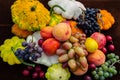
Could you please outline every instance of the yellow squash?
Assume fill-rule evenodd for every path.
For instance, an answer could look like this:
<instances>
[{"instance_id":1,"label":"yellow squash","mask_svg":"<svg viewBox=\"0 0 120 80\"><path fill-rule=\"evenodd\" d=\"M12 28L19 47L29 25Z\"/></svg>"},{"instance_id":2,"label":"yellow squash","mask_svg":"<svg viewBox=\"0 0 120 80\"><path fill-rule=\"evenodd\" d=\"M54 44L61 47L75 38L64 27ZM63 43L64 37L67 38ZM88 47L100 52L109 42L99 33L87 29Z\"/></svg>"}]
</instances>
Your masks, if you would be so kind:
<instances>
[{"instance_id":1,"label":"yellow squash","mask_svg":"<svg viewBox=\"0 0 120 80\"><path fill-rule=\"evenodd\" d=\"M16 24L22 29L30 31L34 31L39 30L44 27L49 23L50 19L50 13L48 9L44 7L44 5L37 0L16 0L12 6L11 5L11 9L12 19L15 24Z\"/></svg>"}]
</instances>

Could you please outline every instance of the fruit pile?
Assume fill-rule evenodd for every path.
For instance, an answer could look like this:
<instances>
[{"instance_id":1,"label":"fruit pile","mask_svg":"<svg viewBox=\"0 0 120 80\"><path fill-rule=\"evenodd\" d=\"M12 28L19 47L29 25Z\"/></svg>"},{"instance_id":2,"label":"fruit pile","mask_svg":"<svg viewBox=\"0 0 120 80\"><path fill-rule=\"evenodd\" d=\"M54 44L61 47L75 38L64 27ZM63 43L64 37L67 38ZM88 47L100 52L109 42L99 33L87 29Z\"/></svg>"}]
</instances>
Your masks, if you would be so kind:
<instances>
[{"instance_id":1,"label":"fruit pile","mask_svg":"<svg viewBox=\"0 0 120 80\"><path fill-rule=\"evenodd\" d=\"M92 74L96 80L97 79L104 80L106 78L111 77L117 74L117 71L115 65L114 67L114 63L115 63L119 60L119 56L115 55L114 53L109 53L111 54L107 54L107 60L103 63L105 64L103 64L98 68L96 68L96 69L92 71Z\"/></svg>"},{"instance_id":2,"label":"fruit pile","mask_svg":"<svg viewBox=\"0 0 120 80\"><path fill-rule=\"evenodd\" d=\"M21 73L25 76L33 76L30 78L35 79L60 80L67 80L71 79L71 75L84 77L84 80L93 80L91 79L100 80L104 80L117 74L117 70L114 64L120 62L119 57L119 56L114 53L115 47L113 43L112 36L101 33L102 30L106 30L110 29L115 22L114 18L111 13L106 10L103 10L95 8L85 8L85 7L82 3L75 0L68 0L64 1L56 0L52 0L48 1L48 5L49 5L51 9L47 10L39 1L35 0L18 0L11 6L12 16L13 22L15 23L13 27L12 28L12 33L16 35L17 36L14 36L10 39L6 39L2 45L0 47L0 57L3 58L3 61L6 62L11 65L18 64L23 63L21 64L27 65L27 68ZM23 4L29 3L29 6L25 5L19 10L19 14L21 13L21 15L17 15L16 10L23 5L19 3L25 3ZM42 66L47 66L44 70ZM66 5L69 3L72 7ZM42 7L42 14L40 11ZM31 18L28 16L32 14ZM47 17L45 17L45 14L47 14ZM44 11L46 13L43 15ZM30 10L30 12L27 11Z\"/></svg>"},{"instance_id":3,"label":"fruit pile","mask_svg":"<svg viewBox=\"0 0 120 80\"><path fill-rule=\"evenodd\" d=\"M58 60L60 63L64 63L63 64L63 67L67 67L65 66L64 65L64 64L68 64L67 68L68 66L72 72L76 75L84 75L82 74L86 73L87 69L88 69L88 65L86 57L88 54L85 47L84 43L86 38L86 35L82 33L83 34L79 33L77 33L75 34L71 36L70 36L69 40L66 41L61 44L61 48L60 48L56 50L56 54L59 56ZM84 69L84 72L82 72L81 68ZM80 70L81 70L81 73L77 71Z\"/></svg>"}]
</instances>

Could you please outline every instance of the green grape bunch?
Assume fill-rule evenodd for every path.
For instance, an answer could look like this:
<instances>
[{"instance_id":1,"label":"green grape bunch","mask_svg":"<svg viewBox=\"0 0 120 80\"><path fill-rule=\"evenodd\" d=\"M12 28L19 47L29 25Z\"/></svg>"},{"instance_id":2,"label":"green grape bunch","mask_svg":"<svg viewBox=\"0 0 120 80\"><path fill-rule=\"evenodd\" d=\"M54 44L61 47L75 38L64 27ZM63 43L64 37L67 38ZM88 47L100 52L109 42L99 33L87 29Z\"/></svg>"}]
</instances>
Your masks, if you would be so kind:
<instances>
[{"instance_id":1,"label":"green grape bunch","mask_svg":"<svg viewBox=\"0 0 120 80\"><path fill-rule=\"evenodd\" d=\"M92 72L92 76L93 76L95 80L106 80L104 79L108 78L112 77L118 73L116 68L114 64L116 63L120 63L119 56L117 55L114 54L116 53L110 53L108 54L107 55L107 61L105 63L98 67L94 70Z\"/></svg>"}]
</instances>

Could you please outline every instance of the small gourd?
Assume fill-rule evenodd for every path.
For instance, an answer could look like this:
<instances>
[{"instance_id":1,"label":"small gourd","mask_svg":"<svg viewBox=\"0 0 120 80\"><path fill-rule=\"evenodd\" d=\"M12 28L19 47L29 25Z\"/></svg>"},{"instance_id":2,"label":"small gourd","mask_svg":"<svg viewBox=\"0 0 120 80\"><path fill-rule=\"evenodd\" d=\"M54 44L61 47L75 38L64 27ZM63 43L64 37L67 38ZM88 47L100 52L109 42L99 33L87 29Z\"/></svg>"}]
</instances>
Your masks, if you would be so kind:
<instances>
[{"instance_id":1,"label":"small gourd","mask_svg":"<svg viewBox=\"0 0 120 80\"><path fill-rule=\"evenodd\" d=\"M110 29L115 22L115 20L111 13L106 10L100 10L100 14L99 12L97 16L97 21L99 25L101 30L106 30Z\"/></svg>"},{"instance_id":2,"label":"small gourd","mask_svg":"<svg viewBox=\"0 0 120 80\"><path fill-rule=\"evenodd\" d=\"M28 35L32 35L34 33L31 31L29 31L18 28L20 27L16 24L13 24L12 27L11 32L15 35L22 38L26 38Z\"/></svg>"}]
</instances>

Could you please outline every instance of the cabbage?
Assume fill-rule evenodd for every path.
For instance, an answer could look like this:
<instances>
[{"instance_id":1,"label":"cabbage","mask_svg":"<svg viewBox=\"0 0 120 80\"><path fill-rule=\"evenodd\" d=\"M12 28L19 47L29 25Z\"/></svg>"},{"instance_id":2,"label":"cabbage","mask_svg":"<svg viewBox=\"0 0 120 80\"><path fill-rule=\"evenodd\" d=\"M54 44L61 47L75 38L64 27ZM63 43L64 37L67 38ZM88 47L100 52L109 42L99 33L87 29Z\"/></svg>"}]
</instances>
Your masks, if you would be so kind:
<instances>
[{"instance_id":1,"label":"cabbage","mask_svg":"<svg viewBox=\"0 0 120 80\"><path fill-rule=\"evenodd\" d=\"M47 80L69 80L70 76L70 72L69 72L68 68L62 68L62 64L58 63L56 64L54 64L48 68L46 73L45 74L45 78L46 76Z\"/></svg>"}]
</instances>

